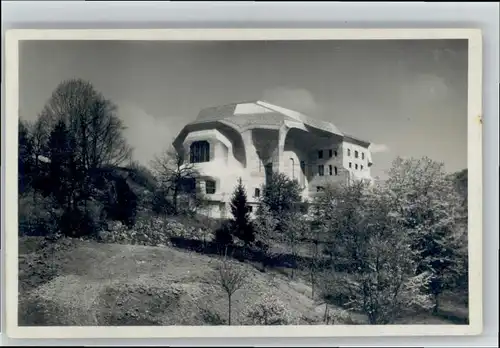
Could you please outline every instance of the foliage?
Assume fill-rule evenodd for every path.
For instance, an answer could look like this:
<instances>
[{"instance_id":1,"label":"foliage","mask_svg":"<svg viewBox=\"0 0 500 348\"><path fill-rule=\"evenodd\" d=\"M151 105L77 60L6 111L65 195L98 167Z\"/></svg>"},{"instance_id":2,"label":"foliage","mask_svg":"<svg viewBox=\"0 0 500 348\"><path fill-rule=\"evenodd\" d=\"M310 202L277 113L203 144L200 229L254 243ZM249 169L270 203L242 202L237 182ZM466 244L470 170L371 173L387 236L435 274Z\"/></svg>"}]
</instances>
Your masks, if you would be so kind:
<instances>
[{"instance_id":1,"label":"foliage","mask_svg":"<svg viewBox=\"0 0 500 348\"><path fill-rule=\"evenodd\" d=\"M263 189L262 203L268 206L269 209L278 220L282 214L290 211L295 210L297 203L301 202L301 190L298 181L290 179L286 174L280 173L273 173L270 182L265 185Z\"/></svg>"},{"instance_id":2,"label":"foliage","mask_svg":"<svg viewBox=\"0 0 500 348\"><path fill-rule=\"evenodd\" d=\"M232 196L230 206L233 217L232 224L233 222L233 230L234 234L248 246L249 245L254 242L255 238L253 227L250 218L250 209L248 203L246 191L240 178Z\"/></svg>"},{"instance_id":3,"label":"foliage","mask_svg":"<svg viewBox=\"0 0 500 348\"><path fill-rule=\"evenodd\" d=\"M219 227L214 230L214 240L218 246L220 251L224 250L233 243L233 236L232 229L233 225L231 221L224 221Z\"/></svg>"},{"instance_id":4,"label":"foliage","mask_svg":"<svg viewBox=\"0 0 500 348\"><path fill-rule=\"evenodd\" d=\"M253 223L254 229L256 236L256 245L262 252L264 257L262 262L263 270L266 266L266 260L274 255L272 246L274 242L279 240L278 236L276 229L278 225L278 221L271 212L267 205L262 204L257 211L256 217Z\"/></svg>"},{"instance_id":5,"label":"foliage","mask_svg":"<svg viewBox=\"0 0 500 348\"><path fill-rule=\"evenodd\" d=\"M201 232L199 227L181 223L169 218L161 216L139 216L133 228L119 222L109 222L107 228L99 233L101 241L109 243L130 244L153 246L164 246L171 245L171 238L182 238L200 240L203 238L207 238L203 230Z\"/></svg>"},{"instance_id":6,"label":"foliage","mask_svg":"<svg viewBox=\"0 0 500 348\"><path fill-rule=\"evenodd\" d=\"M430 273L429 290L435 300L434 312L439 310L439 295L459 277L460 268L457 263L459 256L460 246L456 237L457 233L467 221L463 219L465 214L462 200L451 179L445 172L442 164L425 157L421 159L395 159L387 181L388 194L393 198L394 205L393 210L403 222L403 227L410 236L413 250L416 251L415 258L420 273Z\"/></svg>"},{"instance_id":7,"label":"foliage","mask_svg":"<svg viewBox=\"0 0 500 348\"><path fill-rule=\"evenodd\" d=\"M19 235L22 236L48 236L56 234L58 230L58 223L61 213L61 211L55 208L52 199L49 197L43 197L35 193L28 192L28 193L19 197L18 213Z\"/></svg>"},{"instance_id":8,"label":"foliage","mask_svg":"<svg viewBox=\"0 0 500 348\"><path fill-rule=\"evenodd\" d=\"M18 167L19 171L18 180L19 193L21 194L29 190L32 186L34 167L34 149L33 140L30 133L30 125L25 122L20 120L19 123L18 134L19 132L18 141Z\"/></svg>"},{"instance_id":9,"label":"foliage","mask_svg":"<svg viewBox=\"0 0 500 348\"><path fill-rule=\"evenodd\" d=\"M295 269L297 268L297 264L298 248L302 241L305 236L309 235L310 231L310 224L307 222L302 213L295 211L291 211L284 214L281 220L281 228L280 233L282 238L289 248L291 253L293 263L292 268L292 273L291 275L293 279L295 275Z\"/></svg>"},{"instance_id":10,"label":"foliage","mask_svg":"<svg viewBox=\"0 0 500 348\"><path fill-rule=\"evenodd\" d=\"M133 225L137 204L136 199L126 183L118 181L110 181L118 188L115 193L117 200L110 204L102 193L103 172L118 165L130 157L131 149L126 143L122 133L125 128L116 113L116 106L93 88L89 82L79 79L65 80L57 86L33 125L21 122L19 127L20 145L20 160L19 167L21 188L20 193L24 194L27 189L31 189L34 199L40 194L44 196L52 196L54 200L50 211L61 211L55 220L60 231L71 236L95 235L101 227L105 212L109 218L115 218Z\"/></svg>"},{"instance_id":11,"label":"foliage","mask_svg":"<svg viewBox=\"0 0 500 348\"><path fill-rule=\"evenodd\" d=\"M416 273L418 265L415 261L415 253L412 249L410 236L402 232L404 223L392 210L392 197L384 186L368 187L361 184L342 188L335 191L340 194L326 206L323 213L327 211L330 217L320 215L330 224L329 228L336 242L344 247L336 250L341 259L349 260L357 267L352 267L348 273L340 276L324 276L321 288L323 298L328 299L339 293L347 297L345 304L351 310L362 312L368 316L370 324L392 324L405 310L415 307L429 309L430 300L425 288L428 284L429 276L428 272Z\"/></svg>"},{"instance_id":12,"label":"foliage","mask_svg":"<svg viewBox=\"0 0 500 348\"><path fill-rule=\"evenodd\" d=\"M249 308L245 316L248 321L248 325L290 325L294 323L295 319L291 312L279 298L269 293L264 293L260 298L258 302L257 302Z\"/></svg>"}]
</instances>

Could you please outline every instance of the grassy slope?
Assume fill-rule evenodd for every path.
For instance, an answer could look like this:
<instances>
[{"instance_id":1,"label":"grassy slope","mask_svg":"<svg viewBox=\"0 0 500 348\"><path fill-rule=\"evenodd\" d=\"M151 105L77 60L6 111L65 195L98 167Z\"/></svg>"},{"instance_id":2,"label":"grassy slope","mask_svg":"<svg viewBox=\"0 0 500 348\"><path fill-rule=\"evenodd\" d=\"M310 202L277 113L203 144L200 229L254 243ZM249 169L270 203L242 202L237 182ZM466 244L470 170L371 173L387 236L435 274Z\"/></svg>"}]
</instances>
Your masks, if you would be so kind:
<instances>
[{"instance_id":1,"label":"grassy slope","mask_svg":"<svg viewBox=\"0 0 500 348\"><path fill-rule=\"evenodd\" d=\"M224 294L210 285L207 281L217 262L215 258L165 247L152 247L97 243L66 238L54 245L44 243L42 238L31 237L20 239L20 290L19 325L199 325L222 324L227 316L227 304ZM300 320L300 325L320 321L325 308L314 303L310 297L311 290L309 286L299 281L293 282L283 275L275 273L262 273L250 265L240 263L249 273L247 286L235 294L233 302L233 324L242 324L244 311L265 291L273 292ZM455 303L443 300L443 316L435 317L425 314L404 319L400 324L442 324L461 323L468 312ZM356 321L364 319L356 315Z\"/></svg>"},{"instance_id":2,"label":"grassy slope","mask_svg":"<svg viewBox=\"0 0 500 348\"><path fill-rule=\"evenodd\" d=\"M207 256L179 251L172 248L103 244L86 241L71 240L58 244L56 253L51 251L52 245L40 248L40 238L23 238L20 243L20 306L19 315L20 325L176 325L197 325L216 324L220 318L225 319L227 315L227 304L224 295L206 283L207 275L213 271L216 259ZM254 303L263 290L273 291L294 313L313 319L321 319L321 311L304 292L311 290L301 284L290 283L280 276L261 273L249 265L240 264L251 272L246 287L235 294L233 305L233 322L242 323L241 315L249 304Z\"/></svg>"}]
</instances>

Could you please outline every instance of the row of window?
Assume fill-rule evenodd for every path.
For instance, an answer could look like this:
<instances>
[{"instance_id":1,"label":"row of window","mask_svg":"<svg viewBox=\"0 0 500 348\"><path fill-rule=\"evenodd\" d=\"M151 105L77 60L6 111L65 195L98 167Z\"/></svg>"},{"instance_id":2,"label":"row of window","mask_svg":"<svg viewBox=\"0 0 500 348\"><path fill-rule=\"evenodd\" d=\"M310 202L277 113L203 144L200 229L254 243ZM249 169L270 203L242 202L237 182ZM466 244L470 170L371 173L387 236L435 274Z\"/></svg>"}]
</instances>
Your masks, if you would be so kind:
<instances>
[{"instance_id":1,"label":"row of window","mask_svg":"<svg viewBox=\"0 0 500 348\"><path fill-rule=\"evenodd\" d=\"M330 149L329 152L329 158L332 158L333 156L337 157L338 155L337 151L335 150ZM319 150L318 153L318 158L321 159L323 158L323 150Z\"/></svg>"},{"instance_id":2,"label":"row of window","mask_svg":"<svg viewBox=\"0 0 500 348\"><path fill-rule=\"evenodd\" d=\"M329 175L338 175L338 168L331 165L328 166L329 171ZM318 175L320 176L324 176L325 174L325 169L324 165L318 165ZM363 170L365 166L361 165L355 164L355 169L358 170ZM352 168L352 162L349 162L349 168Z\"/></svg>"},{"instance_id":3,"label":"row of window","mask_svg":"<svg viewBox=\"0 0 500 348\"><path fill-rule=\"evenodd\" d=\"M363 165L359 165L359 168L357 163L356 165L355 163L355 169L358 170L358 169L362 170L364 169ZM352 162L349 162L349 168L352 168Z\"/></svg>"},{"instance_id":4,"label":"row of window","mask_svg":"<svg viewBox=\"0 0 500 348\"><path fill-rule=\"evenodd\" d=\"M333 156L337 157L338 155L338 154L336 150L331 150L330 148L329 153L329 157L332 158ZM324 154L323 150L318 150L318 158L321 159L322 159ZM356 149L354 152L354 156L355 158L359 158L359 153ZM347 156L351 156L351 149L347 149ZM361 152L361 157L364 161L365 158L365 156L364 152Z\"/></svg>"},{"instance_id":5,"label":"row of window","mask_svg":"<svg viewBox=\"0 0 500 348\"><path fill-rule=\"evenodd\" d=\"M329 175L338 175L338 169L336 166L334 167L331 165L328 166L329 170ZM324 176L325 174L325 170L324 165L318 165L318 175L320 176Z\"/></svg>"}]
</instances>

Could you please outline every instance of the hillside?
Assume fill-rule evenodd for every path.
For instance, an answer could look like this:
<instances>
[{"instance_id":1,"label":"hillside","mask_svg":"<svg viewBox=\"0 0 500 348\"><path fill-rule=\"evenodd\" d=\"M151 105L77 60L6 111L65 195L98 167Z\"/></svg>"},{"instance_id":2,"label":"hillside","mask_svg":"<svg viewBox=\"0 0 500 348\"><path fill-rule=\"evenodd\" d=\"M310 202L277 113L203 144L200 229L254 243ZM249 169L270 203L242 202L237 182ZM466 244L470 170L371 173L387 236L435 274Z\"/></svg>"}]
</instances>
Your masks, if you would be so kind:
<instances>
[{"instance_id":1,"label":"hillside","mask_svg":"<svg viewBox=\"0 0 500 348\"><path fill-rule=\"evenodd\" d=\"M20 325L208 325L220 324L227 316L227 304L224 294L207 283L207 276L213 272L218 259L198 254L185 252L166 247L151 247L132 245L104 244L74 239L65 239L55 245L43 245L42 238L22 238L20 245L20 302L19 315ZM262 273L248 264L240 264L250 272L246 286L235 294L233 305L233 322L242 323L241 315L249 305L255 303L264 292L273 292L298 317L304 317L300 323L321 320L321 311L305 293L310 289L302 284L290 282L283 277ZM58 253L51 253L55 247Z\"/></svg>"},{"instance_id":2,"label":"hillside","mask_svg":"<svg viewBox=\"0 0 500 348\"><path fill-rule=\"evenodd\" d=\"M180 250L170 247L153 247L134 245L108 244L65 238L54 244L39 237L22 237L19 246L19 325L73 325L77 326L100 325L222 325L226 323L227 313L227 303L225 295L210 280L218 261L217 258ZM299 324L322 324L325 306L311 300L311 288L299 279L292 281L285 275L273 272L262 273L247 262L237 264L248 272L246 285L233 296L233 325L245 325L245 311L266 294L272 293L282 302ZM427 313L413 315L398 322L402 324L440 324L463 323L468 314L455 300L443 300L441 317L432 316ZM365 318L361 315L351 313L351 323L366 323Z\"/></svg>"}]
</instances>

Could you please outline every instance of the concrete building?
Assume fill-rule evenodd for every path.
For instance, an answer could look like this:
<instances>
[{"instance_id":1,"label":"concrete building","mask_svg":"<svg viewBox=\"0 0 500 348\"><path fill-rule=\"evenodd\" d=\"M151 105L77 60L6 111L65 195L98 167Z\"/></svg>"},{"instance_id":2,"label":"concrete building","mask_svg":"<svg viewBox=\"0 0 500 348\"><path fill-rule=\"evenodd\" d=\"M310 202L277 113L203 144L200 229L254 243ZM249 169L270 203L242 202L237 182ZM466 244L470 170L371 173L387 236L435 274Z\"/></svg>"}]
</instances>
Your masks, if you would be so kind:
<instances>
[{"instance_id":1,"label":"concrete building","mask_svg":"<svg viewBox=\"0 0 500 348\"><path fill-rule=\"evenodd\" d=\"M252 206L257 206L262 188L273 172L281 172L298 181L302 189L303 198L310 200L316 195L329 183L346 183L352 180L361 179L371 180L370 169L372 162L369 147L370 143L344 134L333 124L308 117L298 112L261 101L250 101L202 109L196 120L184 126L174 141L174 147L185 154L186 161L194 163L200 174L198 182L211 204L207 214L214 217L230 217L229 203L238 178L242 179L247 191L249 201Z\"/></svg>"}]
</instances>

